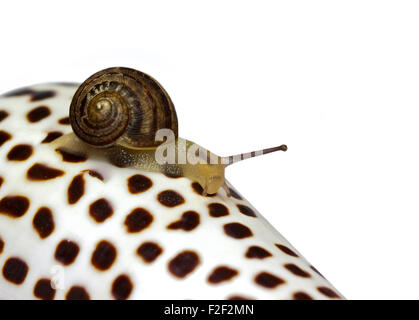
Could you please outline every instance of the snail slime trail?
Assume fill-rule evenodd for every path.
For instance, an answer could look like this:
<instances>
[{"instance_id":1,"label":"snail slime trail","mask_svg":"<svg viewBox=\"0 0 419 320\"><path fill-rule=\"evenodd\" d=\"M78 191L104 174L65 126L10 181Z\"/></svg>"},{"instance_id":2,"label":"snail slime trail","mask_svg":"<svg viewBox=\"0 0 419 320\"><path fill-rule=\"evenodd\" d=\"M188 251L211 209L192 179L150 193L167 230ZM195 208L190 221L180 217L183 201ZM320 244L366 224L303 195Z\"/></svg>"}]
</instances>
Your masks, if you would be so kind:
<instances>
[{"instance_id":1,"label":"snail slime trail","mask_svg":"<svg viewBox=\"0 0 419 320\"><path fill-rule=\"evenodd\" d=\"M178 122L175 108L168 94L160 84L150 76L137 70L120 67L114 67L97 72L82 83L74 95L70 107L70 123L74 132L60 137L51 144L55 149L93 158L104 159L120 167L128 167L151 172L161 172L169 175L186 177L200 185L203 190L203 195L215 194L222 186L229 196L231 194L225 183L225 168L233 163L268 153L287 150L286 145L225 157L221 157L205 149L191 141L183 139L178 136Z\"/></svg>"}]
</instances>

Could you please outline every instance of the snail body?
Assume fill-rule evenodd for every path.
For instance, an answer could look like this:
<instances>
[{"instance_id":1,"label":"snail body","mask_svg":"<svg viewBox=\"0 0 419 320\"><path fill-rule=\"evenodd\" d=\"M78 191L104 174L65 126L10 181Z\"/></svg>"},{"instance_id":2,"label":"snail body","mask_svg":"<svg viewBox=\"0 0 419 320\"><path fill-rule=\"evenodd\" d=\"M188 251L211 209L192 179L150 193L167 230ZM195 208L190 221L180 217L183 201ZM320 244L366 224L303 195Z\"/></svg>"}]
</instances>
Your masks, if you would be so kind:
<instances>
[{"instance_id":1,"label":"snail body","mask_svg":"<svg viewBox=\"0 0 419 320\"><path fill-rule=\"evenodd\" d=\"M120 167L127 167L149 172L160 172L171 177L185 177L195 182L199 183L203 190L203 194L215 194L219 188L225 186L225 169L228 164L222 164L223 158L216 155L208 151L209 154L208 159L217 159L218 164L207 163L193 152L193 155L190 150L197 147L202 151L204 149L193 142L179 137L176 141L164 145L162 150L168 150L172 149L176 159L184 158L188 158L186 163L162 163L157 160L160 156L161 151L157 148L152 148L138 149L120 145L114 145L107 148L100 148L94 147L80 140L74 133L70 133L59 138L51 144L55 149L65 150L74 154L87 155L93 159L104 159L113 164ZM229 193L229 189L225 188L226 192Z\"/></svg>"},{"instance_id":2,"label":"snail body","mask_svg":"<svg viewBox=\"0 0 419 320\"><path fill-rule=\"evenodd\" d=\"M176 111L170 98L162 86L150 76L139 71L127 68L116 67L103 70L96 73L83 82L74 95L70 107L70 122L74 133L63 136L54 142L54 147L91 156L104 157L114 164L123 167L130 167L145 171L162 172L170 176L183 176L199 183L203 190L203 194L215 194L221 186L230 194L225 182L225 168L235 162L260 155L276 151L286 151L287 147L283 145L273 148L260 150L228 157L221 157L201 147L193 142L179 137ZM168 133L166 139L158 138L160 132Z\"/></svg>"}]
</instances>

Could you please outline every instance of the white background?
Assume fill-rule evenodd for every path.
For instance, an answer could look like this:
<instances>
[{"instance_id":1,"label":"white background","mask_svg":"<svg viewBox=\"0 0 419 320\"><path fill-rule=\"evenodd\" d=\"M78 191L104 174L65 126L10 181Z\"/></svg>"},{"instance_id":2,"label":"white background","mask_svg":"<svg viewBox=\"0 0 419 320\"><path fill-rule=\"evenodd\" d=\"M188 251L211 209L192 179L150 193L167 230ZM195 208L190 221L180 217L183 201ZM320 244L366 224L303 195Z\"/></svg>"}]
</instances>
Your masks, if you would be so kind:
<instances>
[{"instance_id":1,"label":"white background","mask_svg":"<svg viewBox=\"0 0 419 320\"><path fill-rule=\"evenodd\" d=\"M181 136L193 140L222 156L287 143L289 151L242 162L228 169L227 177L278 230L349 299L380 299L419 298L419 120L419 2L415 1L196 1L99 1L38 1L1 1L0 8L0 92L37 82L63 81L81 81L102 68L120 65L138 69L150 74L163 84L177 107Z\"/></svg>"}]
</instances>

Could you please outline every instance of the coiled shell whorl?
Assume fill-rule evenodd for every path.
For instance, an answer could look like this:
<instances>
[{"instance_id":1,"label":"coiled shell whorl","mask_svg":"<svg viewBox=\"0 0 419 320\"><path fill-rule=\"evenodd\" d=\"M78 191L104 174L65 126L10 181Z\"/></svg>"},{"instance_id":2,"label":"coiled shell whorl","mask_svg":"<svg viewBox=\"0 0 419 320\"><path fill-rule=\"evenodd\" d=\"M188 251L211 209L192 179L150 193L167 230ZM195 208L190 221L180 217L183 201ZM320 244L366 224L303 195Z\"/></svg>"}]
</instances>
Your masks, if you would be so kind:
<instances>
[{"instance_id":1,"label":"coiled shell whorl","mask_svg":"<svg viewBox=\"0 0 419 320\"><path fill-rule=\"evenodd\" d=\"M178 123L175 108L169 96L160 84L150 76L134 69L116 67L103 70L96 73L83 82L74 95L70 107L70 122L74 132L81 140L95 147L107 147L117 144L138 149L155 147L163 142L155 140L155 133L160 129L166 128L172 130L176 138L178 137Z\"/></svg>"}]
</instances>

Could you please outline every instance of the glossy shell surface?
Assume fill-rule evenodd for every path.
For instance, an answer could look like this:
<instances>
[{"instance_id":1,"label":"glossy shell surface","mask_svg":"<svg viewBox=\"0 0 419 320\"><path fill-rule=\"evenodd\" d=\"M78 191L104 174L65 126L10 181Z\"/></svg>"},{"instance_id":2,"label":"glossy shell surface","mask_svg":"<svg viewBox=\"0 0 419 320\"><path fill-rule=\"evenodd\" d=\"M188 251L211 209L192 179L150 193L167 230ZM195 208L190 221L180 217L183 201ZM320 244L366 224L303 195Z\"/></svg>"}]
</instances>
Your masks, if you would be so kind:
<instances>
[{"instance_id":1,"label":"glossy shell surface","mask_svg":"<svg viewBox=\"0 0 419 320\"><path fill-rule=\"evenodd\" d=\"M68 109L77 84L43 84L17 90L0 97L0 298L5 299L295 299L342 299L338 291L307 262L299 252L269 224L253 206L230 185L233 197L227 197L223 189L214 196L202 197L200 188L187 178L116 167L100 159L92 159L87 155L60 153L51 148L50 142L59 135L72 132L68 120Z\"/></svg>"}]
</instances>

